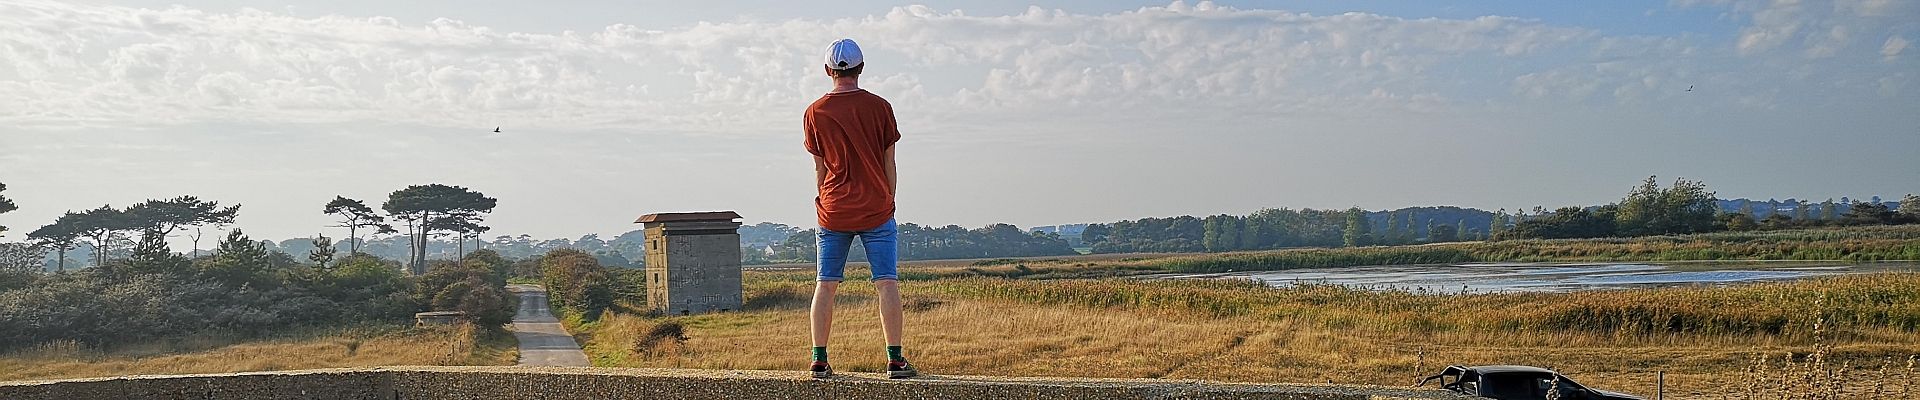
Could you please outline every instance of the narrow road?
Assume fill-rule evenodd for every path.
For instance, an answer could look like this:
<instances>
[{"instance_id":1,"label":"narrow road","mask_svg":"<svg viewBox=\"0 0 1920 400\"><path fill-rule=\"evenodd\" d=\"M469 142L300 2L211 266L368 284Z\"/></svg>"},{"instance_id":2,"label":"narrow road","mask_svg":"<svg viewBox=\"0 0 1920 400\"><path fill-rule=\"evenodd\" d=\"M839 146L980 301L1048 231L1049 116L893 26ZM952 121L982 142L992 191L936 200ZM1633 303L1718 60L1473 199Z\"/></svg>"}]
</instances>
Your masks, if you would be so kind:
<instances>
[{"instance_id":1,"label":"narrow road","mask_svg":"<svg viewBox=\"0 0 1920 400\"><path fill-rule=\"evenodd\" d=\"M549 310L548 293L539 285L508 285L508 290L519 295L519 307L514 317L512 329L519 344L519 365L538 366L567 366L590 367L590 363L579 346Z\"/></svg>"}]
</instances>

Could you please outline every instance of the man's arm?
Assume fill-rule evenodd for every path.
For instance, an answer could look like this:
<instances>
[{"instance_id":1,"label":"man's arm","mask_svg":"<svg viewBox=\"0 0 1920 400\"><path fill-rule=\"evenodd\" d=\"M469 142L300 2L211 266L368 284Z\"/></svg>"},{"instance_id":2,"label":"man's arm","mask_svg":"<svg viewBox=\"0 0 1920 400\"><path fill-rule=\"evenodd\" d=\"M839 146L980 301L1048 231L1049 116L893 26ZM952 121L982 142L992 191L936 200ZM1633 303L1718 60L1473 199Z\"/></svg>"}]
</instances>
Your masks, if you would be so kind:
<instances>
[{"instance_id":1,"label":"man's arm","mask_svg":"<svg viewBox=\"0 0 1920 400\"><path fill-rule=\"evenodd\" d=\"M818 156L814 156L813 159L815 167L815 173L816 190L823 187L825 178L827 173L825 158Z\"/></svg>"},{"instance_id":2,"label":"man's arm","mask_svg":"<svg viewBox=\"0 0 1920 400\"><path fill-rule=\"evenodd\" d=\"M889 185L890 196L897 196L897 169L895 159L895 146L889 146L884 153L883 160Z\"/></svg>"}]
</instances>

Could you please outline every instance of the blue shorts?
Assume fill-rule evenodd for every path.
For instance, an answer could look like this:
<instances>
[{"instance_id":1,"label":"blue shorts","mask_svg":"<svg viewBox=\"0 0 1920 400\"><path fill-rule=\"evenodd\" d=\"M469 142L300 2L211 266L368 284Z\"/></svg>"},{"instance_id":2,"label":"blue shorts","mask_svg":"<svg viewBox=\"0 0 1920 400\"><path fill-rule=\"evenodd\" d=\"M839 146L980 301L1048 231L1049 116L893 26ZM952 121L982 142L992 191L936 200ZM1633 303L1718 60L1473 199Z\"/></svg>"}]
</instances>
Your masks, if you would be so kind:
<instances>
[{"instance_id":1,"label":"blue shorts","mask_svg":"<svg viewBox=\"0 0 1920 400\"><path fill-rule=\"evenodd\" d=\"M843 281L847 257L853 238L859 237L866 253L873 281L886 280L897 280L897 238L898 232L895 221L891 219L882 225L870 230L850 232L834 231L821 228L817 232L818 281Z\"/></svg>"}]
</instances>

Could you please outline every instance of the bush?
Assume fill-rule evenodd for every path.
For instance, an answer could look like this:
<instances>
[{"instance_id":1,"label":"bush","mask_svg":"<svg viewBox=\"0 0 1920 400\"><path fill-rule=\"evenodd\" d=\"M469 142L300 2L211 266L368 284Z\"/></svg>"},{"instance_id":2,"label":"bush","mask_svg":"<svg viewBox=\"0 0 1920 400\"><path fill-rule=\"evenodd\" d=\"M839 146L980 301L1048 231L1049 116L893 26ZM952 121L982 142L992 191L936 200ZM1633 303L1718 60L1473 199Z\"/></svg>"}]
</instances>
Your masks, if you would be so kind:
<instances>
[{"instance_id":1,"label":"bush","mask_svg":"<svg viewBox=\"0 0 1920 400\"><path fill-rule=\"evenodd\" d=\"M549 293L549 298L552 308L579 316L588 321L597 320L602 312L612 305L613 292L610 287L611 280L604 266L600 265L593 255L574 249L560 249L549 252L541 258L542 279Z\"/></svg>"},{"instance_id":2,"label":"bush","mask_svg":"<svg viewBox=\"0 0 1920 400\"><path fill-rule=\"evenodd\" d=\"M91 268L73 272L34 276L31 284L0 292L0 351L53 341L68 340L95 347L204 333L244 337L258 337L300 328L363 322L405 320L414 310L405 293L405 282L383 268L370 270L357 266L329 271L287 270L285 284L266 287L242 284L236 287L217 279L189 274L140 274L113 268Z\"/></svg>"},{"instance_id":3,"label":"bush","mask_svg":"<svg viewBox=\"0 0 1920 400\"><path fill-rule=\"evenodd\" d=\"M1581 207L1566 207L1556 210L1550 216L1523 221L1508 229L1497 232L1493 237L1494 240L1595 238L1615 236L1616 228L1614 206L1603 206L1593 212Z\"/></svg>"},{"instance_id":4,"label":"bush","mask_svg":"<svg viewBox=\"0 0 1920 400\"><path fill-rule=\"evenodd\" d=\"M435 261L428 272L416 279L413 297L417 303L429 305L434 311L462 311L483 326L497 326L511 322L514 311L513 304L504 288L505 280L497 271L505 271L508 264L501 260L497 264L483 258L470 258L459 261Z\"/></svg>"}]
</instances>

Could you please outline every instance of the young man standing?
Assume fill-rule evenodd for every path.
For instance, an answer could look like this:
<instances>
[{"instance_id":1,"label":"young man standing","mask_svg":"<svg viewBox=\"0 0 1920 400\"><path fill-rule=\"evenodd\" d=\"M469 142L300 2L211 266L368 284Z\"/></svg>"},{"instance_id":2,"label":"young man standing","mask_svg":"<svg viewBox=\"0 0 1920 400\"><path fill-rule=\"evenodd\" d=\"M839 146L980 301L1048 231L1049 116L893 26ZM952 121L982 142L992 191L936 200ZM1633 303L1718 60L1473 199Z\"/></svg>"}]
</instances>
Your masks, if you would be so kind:
<instances>
[{"instance_id":1,"label":"young man standing","mask_svg":"<svg viewBox=\"0 0 1920 400\"><path fill-rule=\"evenodd\" d=\"M897 235L894 198L897 180L894 145L901 137L889 102L858 87L858 77L864 66L862 52L854 41L844 38L831 44L825 56L825 73L834 80L834 89L812 104L804 114L805 147L813 156L818 194L815 200L818 224L818 278L811 308L813 359L810 369L815 379L833 376L826 349L830 335L835 294L843 276L851 241L858 237L865 249L873 280L879 293L882 322L889 361L887 369L890 378L912 377L918 373L901 355L903 315L897 280Z\"/></svg>"}]
</instances>

